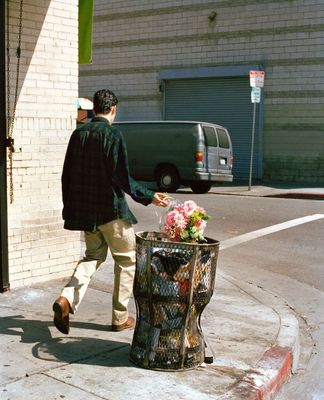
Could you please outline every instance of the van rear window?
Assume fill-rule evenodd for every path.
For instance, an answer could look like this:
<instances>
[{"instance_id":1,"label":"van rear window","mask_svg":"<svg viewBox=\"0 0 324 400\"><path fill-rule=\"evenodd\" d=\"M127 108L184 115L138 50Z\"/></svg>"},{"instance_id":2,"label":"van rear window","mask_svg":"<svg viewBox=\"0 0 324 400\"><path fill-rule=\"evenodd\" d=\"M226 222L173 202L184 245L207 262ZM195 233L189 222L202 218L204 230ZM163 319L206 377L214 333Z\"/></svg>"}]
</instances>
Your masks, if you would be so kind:
<instances>
[{"instance_id":1,"label":"van rear window","mask_svg":"<svg viewBox=\"0 0 324 400\"><path fill-rule=\"evenodd\" d=\"M204 132L206 141L206 144L207 146L216 147L218 146L217 142L217 138L216 133L214 129L215 128L209 127L205 127L203 128Z\"/></svg>"},{"instance_id":2,"label":"van rear window","mask_svg":"<svg viewBox=\"0 0 324 400\"><path fill-rule=\"evenodd\" d=\"M217 127L217 131L219 143L219 147L224 148L230 148L230 145L227 133L224 129L218 129Z\"/></svg>"}]
</instances>

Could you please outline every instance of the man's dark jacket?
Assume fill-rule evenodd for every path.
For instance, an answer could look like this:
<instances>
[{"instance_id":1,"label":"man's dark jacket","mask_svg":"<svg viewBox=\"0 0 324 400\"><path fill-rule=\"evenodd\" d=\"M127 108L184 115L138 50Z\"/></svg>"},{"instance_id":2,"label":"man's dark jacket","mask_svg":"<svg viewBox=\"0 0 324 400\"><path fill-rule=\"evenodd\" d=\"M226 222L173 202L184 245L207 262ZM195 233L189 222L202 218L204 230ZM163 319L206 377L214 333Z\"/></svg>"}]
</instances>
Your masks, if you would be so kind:
<instances>
[{"instance_id":1,"label":"man's dark jacket","mask_svg":"<svg viewBox=\"0 0 324 400\"><path fill-rule=\"evenodd\" d=\"M109 124L105 118L96 117L90 122L76 129L71 136L65 158L62 175L63 215L65 229L73 230L94 231L98 226L117 219L123 219L133 224L138 221L129 209L125 197L125 192L138 202L147 205L151 203L154 193L138 184L130 177L129 172L127 153L124 139L121 132Z\"/></svg>"}]
</instances>

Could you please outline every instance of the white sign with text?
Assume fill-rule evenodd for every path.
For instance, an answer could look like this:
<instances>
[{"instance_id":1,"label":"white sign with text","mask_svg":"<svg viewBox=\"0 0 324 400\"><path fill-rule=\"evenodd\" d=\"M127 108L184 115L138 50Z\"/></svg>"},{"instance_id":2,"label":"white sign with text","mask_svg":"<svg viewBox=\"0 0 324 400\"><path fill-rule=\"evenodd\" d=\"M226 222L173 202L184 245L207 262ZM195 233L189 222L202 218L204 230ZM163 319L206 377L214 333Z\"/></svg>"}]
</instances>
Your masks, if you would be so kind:
<instances>
[{"instance_id":1,"label":"white sign with text","mask_svg":"<svg viewBox=\"0 0 324 400\"><path fill-rule=\"evenodd\" d=\"M253 87L257 87L261 88L264 87L264 82L265 72L263 71L250 70L250 86Z\"/></svg>"}]
</instances>

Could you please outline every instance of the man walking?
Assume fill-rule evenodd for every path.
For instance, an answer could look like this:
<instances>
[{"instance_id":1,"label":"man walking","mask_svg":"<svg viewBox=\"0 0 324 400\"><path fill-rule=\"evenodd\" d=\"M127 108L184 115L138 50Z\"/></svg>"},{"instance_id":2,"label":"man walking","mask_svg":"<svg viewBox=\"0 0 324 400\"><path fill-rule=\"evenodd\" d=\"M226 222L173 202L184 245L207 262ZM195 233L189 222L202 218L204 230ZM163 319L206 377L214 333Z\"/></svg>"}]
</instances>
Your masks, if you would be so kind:
<instances>
[{"instance_id":1,"label":"man walking","mask_svg":"<svg viewBox=\"0 0 324 400\"><path fill-rule=\"evenodd\" d=\"M93 101L95 117L91 121L74 130L69 142L65 158L62 175L63 215L65 229L84 231L86 247L85 256L78 262L71 279L63 289L61 295L53 304L54 318L54 324L59 331L65 334L69 334L69 313L75 313L85 293L91 278L102 262L106 260L107 253L109 248L115 263L114 268L114 285L112 311L112 331L120 331L133 327L135 322L133 317L129 316L127 306L132 293L135 268L135 236L132 224L138 222L128 207L124 193L129 194L135 201L144 205L153 204L159 206L167 206L167 194L155 193L141 186L130 177L125 143L121 132L112 126L116 114L117 98L114 93L106 89L95 92Z\"/></svg>"}]
</instances>

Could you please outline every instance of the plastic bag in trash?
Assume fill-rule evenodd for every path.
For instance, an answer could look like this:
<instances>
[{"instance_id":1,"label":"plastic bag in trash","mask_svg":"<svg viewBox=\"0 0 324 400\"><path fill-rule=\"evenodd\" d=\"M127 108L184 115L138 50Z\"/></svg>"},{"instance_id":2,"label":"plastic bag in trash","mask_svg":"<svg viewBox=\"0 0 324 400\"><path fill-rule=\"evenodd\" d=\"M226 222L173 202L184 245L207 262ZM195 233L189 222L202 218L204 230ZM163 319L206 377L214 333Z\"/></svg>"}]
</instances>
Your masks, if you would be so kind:
<instances>
[{"instance_id":1,"label":"plastic bag in trash","mask_svg":"<svg viewBox=\"0 0 324 400\"><path fill-rule=\"evenodd\" d=\"M165 232L164 228L166 221L167 216L169 212L173 210L176 205L181 204L181 201L171 197L168 197L168 203L167 207L159 207L157 211L156 212L157 218L158 216L158 221L159 231L161 232Z\"/></svg>"}]
</instances>

